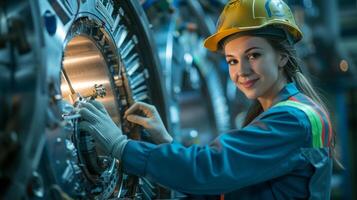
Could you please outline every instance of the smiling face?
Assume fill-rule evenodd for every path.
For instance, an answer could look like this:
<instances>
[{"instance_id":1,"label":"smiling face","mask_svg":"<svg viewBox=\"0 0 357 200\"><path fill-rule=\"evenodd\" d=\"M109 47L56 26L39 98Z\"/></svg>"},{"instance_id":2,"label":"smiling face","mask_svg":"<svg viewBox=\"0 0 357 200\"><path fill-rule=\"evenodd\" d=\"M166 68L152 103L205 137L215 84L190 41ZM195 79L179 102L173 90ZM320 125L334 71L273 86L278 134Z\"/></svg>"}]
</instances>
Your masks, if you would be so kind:
<instances>
[{"instance_id":1,"label":"smiling face","mask_svg":"<svg viewBox=\"0 0 357 200\"><path fill-rule=\"evenodd\" d=\"M230 78L241 91L250 99L260 99L272 100L275 96L283 87L287 83L286 78L281 67L283 67L288 60L279 54L281 53L276 52L266 39L260 37L246 36L240 36L229 41L224 45L224 50L229 69Z\"/></svg>"}]
</instances>

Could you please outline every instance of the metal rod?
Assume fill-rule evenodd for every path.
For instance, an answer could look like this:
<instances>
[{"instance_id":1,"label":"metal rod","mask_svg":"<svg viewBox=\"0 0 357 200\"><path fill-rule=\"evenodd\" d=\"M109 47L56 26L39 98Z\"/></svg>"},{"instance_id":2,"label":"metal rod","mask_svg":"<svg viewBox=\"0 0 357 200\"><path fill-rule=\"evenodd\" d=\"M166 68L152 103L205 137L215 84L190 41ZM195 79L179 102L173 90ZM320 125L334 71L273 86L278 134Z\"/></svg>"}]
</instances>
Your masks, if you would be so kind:
<instances>
[{"instance_id":1,"label":"metal rod","mask_svg":"<svg viewBox=\"0 0 357 200\"><path fill-rule=\"evenodd\" d=\"M62 71L62 74L64 78L67 83L68 86L70 90L72 95L76 94L75 90L73 88L69 78L68 77L67 73L66 72L64 68Z\"/></svg>"}]
</instances>

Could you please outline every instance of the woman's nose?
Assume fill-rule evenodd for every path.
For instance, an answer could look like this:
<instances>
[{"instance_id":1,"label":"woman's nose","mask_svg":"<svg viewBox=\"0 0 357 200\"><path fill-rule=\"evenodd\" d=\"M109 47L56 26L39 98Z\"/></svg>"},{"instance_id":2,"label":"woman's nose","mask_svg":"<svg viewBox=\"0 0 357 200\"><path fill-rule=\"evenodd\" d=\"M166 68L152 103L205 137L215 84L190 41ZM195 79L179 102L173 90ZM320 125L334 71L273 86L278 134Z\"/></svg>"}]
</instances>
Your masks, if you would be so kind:
<instances>
[{"instance_id":1,"label":"woman's nose","mask_svg":"<svg viewBox=\"0 0 357 200\"><path fill-rule=\"evenodd\" d=\"M248 76L252 73L251 71L250 64L246 62L242 61L240 62L239 62L235 65L231 67L230 68L230 75L233 82L237 82L239 78L240 77L244 77Z\"/></svg>"},{"instance_id":2,"label":"woman's nose","mask_svg":"<svg viewBox=\"0 0 357 200\"><path fill-rule=\"evenodd\" d=\"M237 76L247 76L252 73L252 70L249 62L248 62L243 59L242 58L241 62L238 63L237 66L236 72Z\"/></svg>"}]
</instances>

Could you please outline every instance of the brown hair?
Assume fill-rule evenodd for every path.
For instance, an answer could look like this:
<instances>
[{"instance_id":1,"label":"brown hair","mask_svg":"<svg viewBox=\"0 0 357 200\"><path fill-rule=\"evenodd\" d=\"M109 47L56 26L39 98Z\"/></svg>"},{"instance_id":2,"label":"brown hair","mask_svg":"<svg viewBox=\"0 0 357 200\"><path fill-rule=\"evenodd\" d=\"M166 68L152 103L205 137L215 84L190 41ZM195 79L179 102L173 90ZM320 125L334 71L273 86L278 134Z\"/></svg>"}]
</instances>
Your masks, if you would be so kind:
<instances>
[{"instance_id":1,"label":"brown hair","mask_svg":"<svg viewBox=\"0 0 357 200\"><path fill-rule=\"evenodd\" d=\"M288 62L284 67L284 72L287 77L288 81L294 82L299 90L304 94L309 97L323 109L325 113L329 114L327 107L325 103L321 98L322 95L317 92L312 85L307 77L301 71L298 57L296 55L296 50L293 45L286 40L279 39L266 36L260 36L266 39L269 43L275 50L288 58ZM243 127L246 126L256 118L259 114L263 112L263 109L261 105L258 100L254 100L251 105L247 112L246 116L243 123ZM338 165L339 167L343 168L343 166L335 156L336 152L335 151L336 131L332 127L333 133L331 144L331 152L332 156Z\"/></svg>"},{"instance_id":2,"label":"brown hair","mask_svg":"<svg viewBox=\"0 0 357 200\"><path fill-rule=\"evenodd\" d=\"M307 77L301 71L299 62L294 46L285 40L278 39L274 38L264 37L275 50L288 58L287 64L283 68L285 74L290 82L294 82L299 90L304 94L311 98L314 102L321 106L323 110L327 113L327 107L323 100L322 102L321 96L314 88ZM246 118L243 125L244 126L248 125L252 120L260 114L263 110L261 106L258 101L252 103L252 105L249 110ZM254 105L258 103L260 105Z\"/></svg>"}]
</instances>

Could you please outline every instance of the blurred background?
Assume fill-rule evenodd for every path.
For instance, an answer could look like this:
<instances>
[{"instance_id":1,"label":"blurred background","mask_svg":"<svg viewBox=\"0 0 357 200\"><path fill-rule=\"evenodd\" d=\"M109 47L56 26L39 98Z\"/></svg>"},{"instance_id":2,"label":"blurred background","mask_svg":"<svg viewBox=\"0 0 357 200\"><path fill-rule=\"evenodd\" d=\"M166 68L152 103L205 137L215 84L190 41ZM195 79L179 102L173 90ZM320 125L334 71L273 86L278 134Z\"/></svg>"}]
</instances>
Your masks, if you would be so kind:
<instances>
[{"instance_id":1,"label":"blurred background","mask_svg":"<svg viewBox=\"0 0 357 200\"><path fill-rule=\"evenodd\" d=\"M215 30L215 22L227 0L204 0L190 1L168 0L166 1L142 1L150 22L153 26L154 36L157 42L164 70L169 68L174 71L175 77L184 82L174 88L173 97L178 99L181 121L179 126L184 129L176 132L176 138L188 145L193 143L204 144L218 131L224 132L227 128L240 128L247 109L250 103L235 87L229 79L227 66L222 57L207 52L198 56L197 50L201 48L203 39ZM337 156L344 168L335 163L332 185L332 199L357 199L357 192L352 188L357 188L357 149L356 145L357 119L357 0L284 0L292 9L296 20L304 35L304 39L296 45L298 55L301 59L302 68L322 95L329 108L336 133L336 148ZM202 109L193 102L201 102L197 96L202 95L196 88L206 88L207 77L198 70L201 78L195 79L197 66L194 61L203 59L208 60L214 64L215 71L208 65L211 73L217 73L220 78L221 83L214 86L216 91L220 89L220 84L224 88L222 92L227 106L231 124L219 128L207 127L206 118L202 118ZM171 27L172 34L171 41L175 52L169 67L167 60L172 58L167 57L167 40L161 36L166 23L167 33ZM185 71L183 77L178 76L178 69ZM200 104L212 109L218 109L214 104L210 106ZM225 116L224 112L220 112L221 118ZM161 17L156 13L162 13ZM200 97L209 100L208 97ZM174 81L176 85L179 81Z\"/></svg>"},{"instance_id":2,"label":"blurred background","mask_svg":"<svg viewBox=\"0 0 357 200\"><path fill-rule=\"evenodd\" d=\"M286 1L292 7L295 17L305 36L303 40L298 46L298 51L307 71L310 75L311 79L316 86L320 88L328 104L337 135L336 142L336 149L338 157L345 169L343 170L335 164L334 173L332 184L332 199L357 199L357 193L353 188L357 188L357 167L356 163L357 157L356 139L357 127L356 87L357 65L356 57L357 39L357 1L351 0L341 0L313 1L309 0L297 1Z\"/></svg>"},{"instance_id":3,"label":"blurred background","mask_svg":"<svg viewBox=\"0 0 357 200\"><path fill-rule=\"evenodd\" d=\"M80 132L76 125L80 119L71 103L79 97L95 98L104 103L114 121L132 139L146 140L144 131L127 123L122 116L126 109L135 101L144 101L155 105L173 137L187 146L194 144L204 145L228 130L241 128L245 114L251 102L238 90L229 78L227 63L221 55L210 52L203 47L203 40L215 31L215 23L227 0L55 0L41 1L19 0L0 0L0 195L0 199L100 199L123 198L161 199L178 198L182 195L161 187L141 177L126 176L121 170L120 162L101 153L91 135ZM357 0L283 0L292 8L296 21L305 36L296 46L302 68L322 95L328 106L336 134L336 155L339 162L334 165L331 189L333 199L357 199L357 172Z\"/></svg>"}]
</instances>

